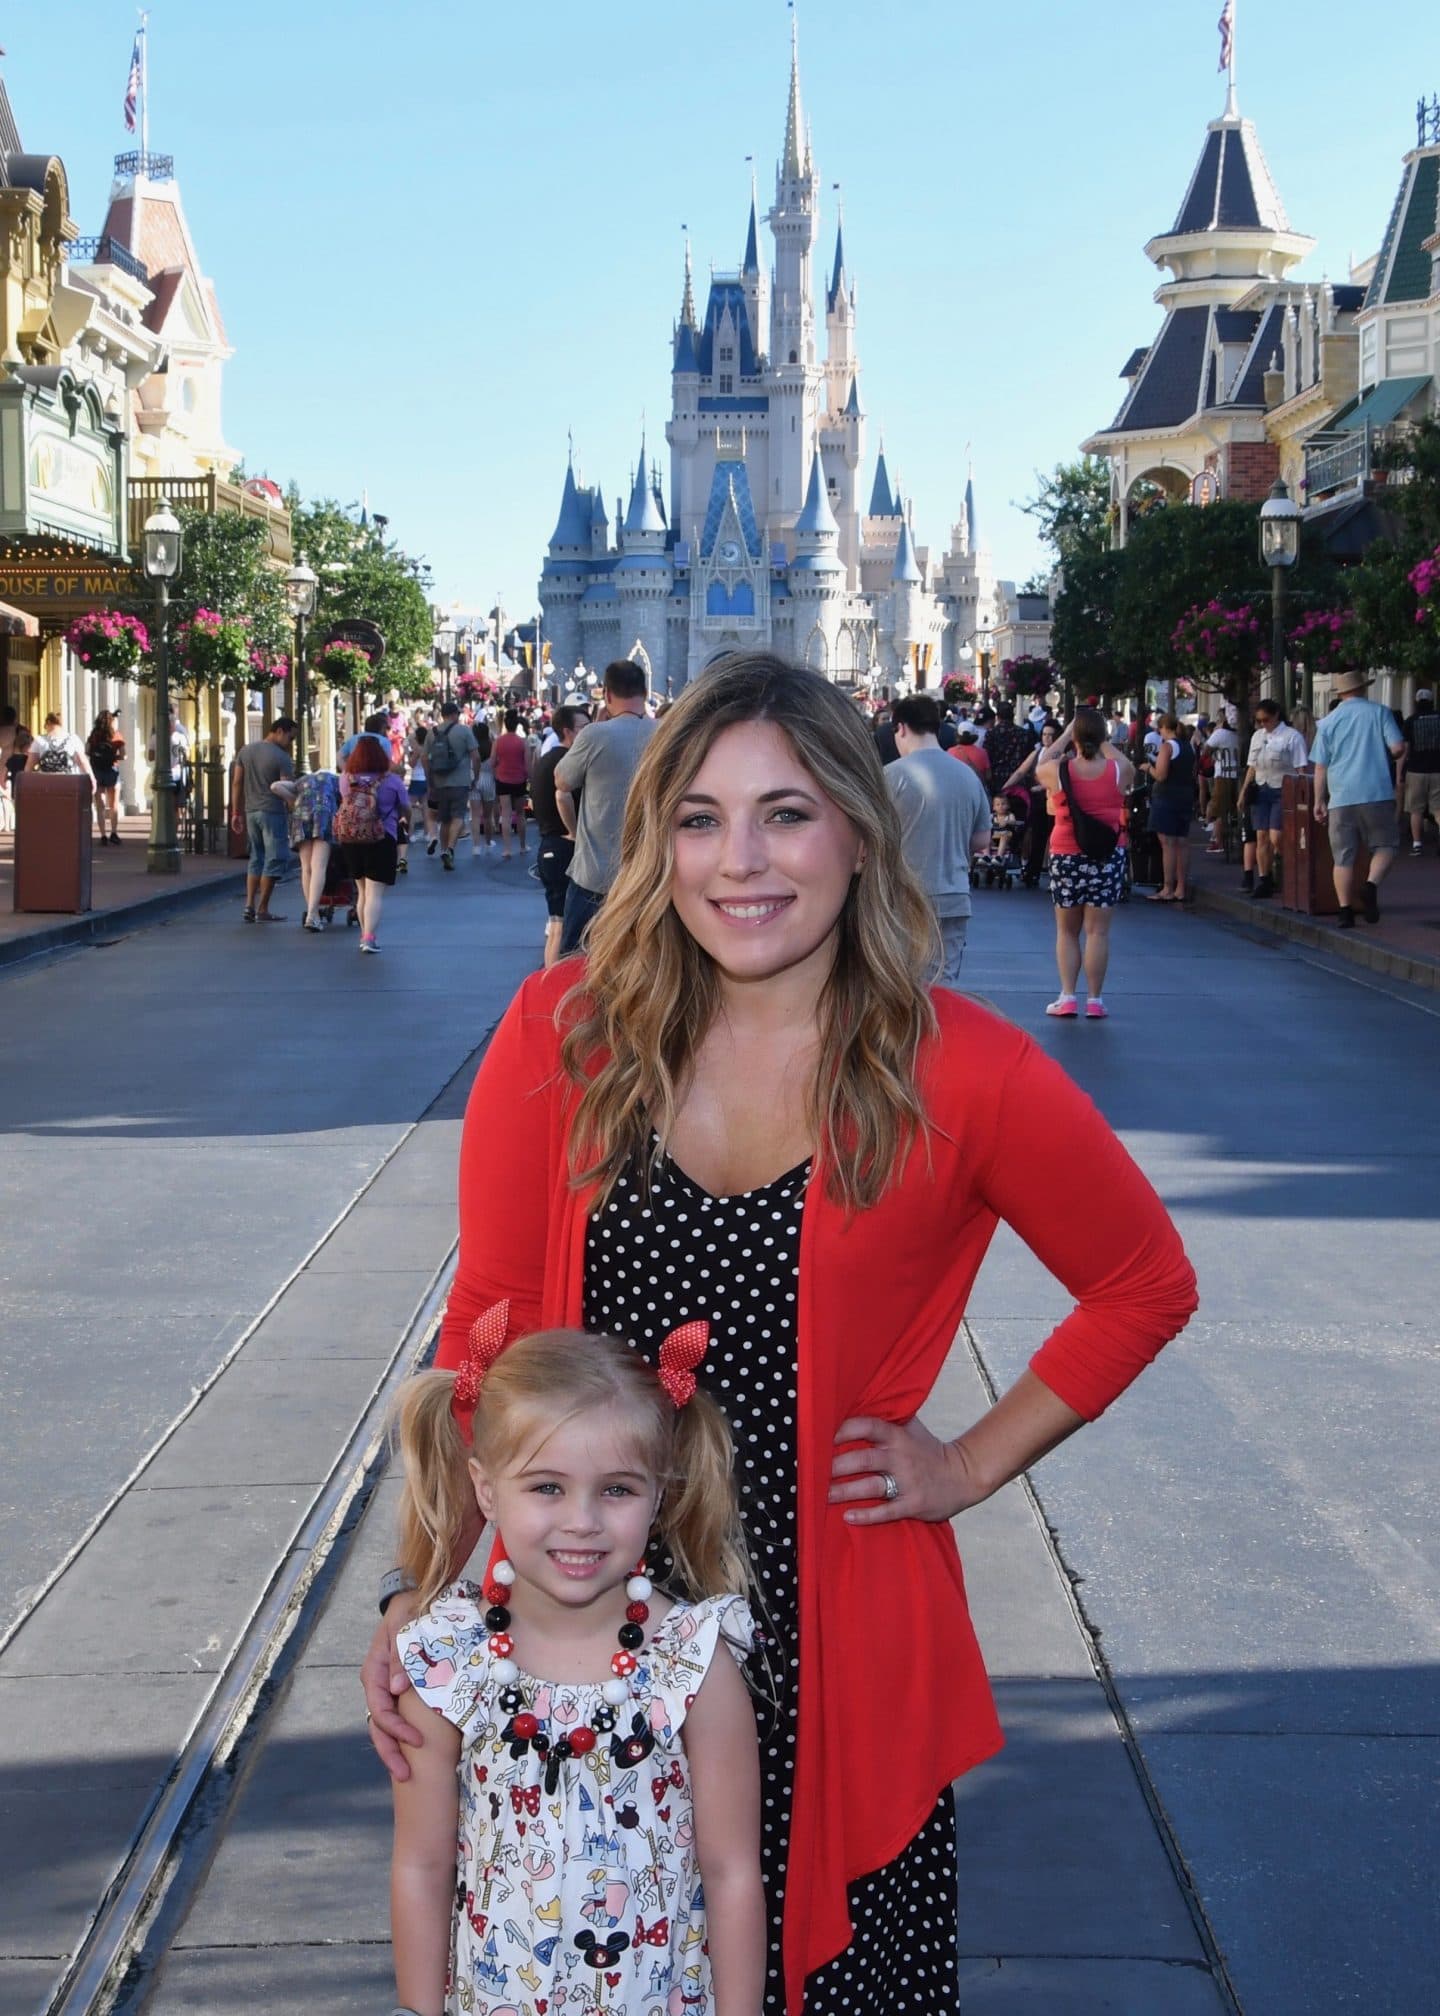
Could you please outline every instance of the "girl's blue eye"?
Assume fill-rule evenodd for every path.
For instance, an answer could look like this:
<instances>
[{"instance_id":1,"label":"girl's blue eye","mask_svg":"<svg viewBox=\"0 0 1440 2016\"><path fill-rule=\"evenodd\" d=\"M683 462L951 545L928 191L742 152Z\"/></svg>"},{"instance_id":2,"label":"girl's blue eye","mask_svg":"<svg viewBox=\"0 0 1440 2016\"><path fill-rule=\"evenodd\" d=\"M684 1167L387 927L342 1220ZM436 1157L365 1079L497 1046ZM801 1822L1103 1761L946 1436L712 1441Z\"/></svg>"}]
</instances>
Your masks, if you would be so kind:
<instances>
[{"instance_id":1,"label":"girl's blue eye","mask_svg":"<svg viewBox=\"0 0 1440 2016\"><path fill-rule=\"evenodd\" d=\"M680 822L680 830L700 830L705 826L714 823L712 816L705 813L696 813L683 818Z\"/></svg>"},{"instance_id":2,"label":"girl's blue eye","mask_svg":"<svg viewBox=\"0 0 1440 2016\"><path fill-rule=\"evenodd\" d=\"M612 1493L627 1497L635 1494L630 1486L621 1483L617 1483L606 1488Z\"/></svg>"},{"instance_id":3,"label":"girl's blue eye","mask_svg":"<svg viewBox=\"0 0 1440 2016\"><path fill-rule=\"evenodd\" d=\"M773 816L788 823L804 823L808 821L810 815L799 807L776 807Z\"/></svg>"},{"instance_id":4,"label":"girl's blue eye","mask_svg":"<svg viewBox=\"0 0 1440 2016\"><path fill-rule=\"evenodd\" d=\"M547 1493L558 1492L559 1486L554 1481L547 1480L538 1482L530 1487L533 1493Z\"/></svg>"}]
</instances>

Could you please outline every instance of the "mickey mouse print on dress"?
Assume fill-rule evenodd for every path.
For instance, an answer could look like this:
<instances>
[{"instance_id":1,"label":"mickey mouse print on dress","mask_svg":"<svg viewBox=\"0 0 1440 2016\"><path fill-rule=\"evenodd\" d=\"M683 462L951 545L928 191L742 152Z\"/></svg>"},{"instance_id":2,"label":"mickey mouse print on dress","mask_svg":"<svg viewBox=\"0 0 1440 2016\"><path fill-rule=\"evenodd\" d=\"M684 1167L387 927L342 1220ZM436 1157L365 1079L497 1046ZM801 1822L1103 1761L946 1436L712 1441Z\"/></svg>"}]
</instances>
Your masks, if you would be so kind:
<instances>
[{"instance_id":1,"label":"mickey mouse print on dress","mask_svg":"<svg viewBox=\"0 0 1440 2016\"><path fill-rule=\"evenodd\" d=\"M476 2016L693 2016L711 2007L711 1982L688 1770L680 1735L688 1708L721 1645L739 1662L751 1651L755 1627L745 1601L735 1595L674 1605L638 1654L622 1713L598 1683L552 1683L496 1670L486 1590L473 1582L453 1583L398 1640L405 1669L420 1698L462 1732L461 1801L457 1878L463 1905L456 1928L448 2009ZM576 1730L595 1731L596 1742L569 1753L564 1771L550 1769L553 1748Z\"/></svg>"}]
</instances>

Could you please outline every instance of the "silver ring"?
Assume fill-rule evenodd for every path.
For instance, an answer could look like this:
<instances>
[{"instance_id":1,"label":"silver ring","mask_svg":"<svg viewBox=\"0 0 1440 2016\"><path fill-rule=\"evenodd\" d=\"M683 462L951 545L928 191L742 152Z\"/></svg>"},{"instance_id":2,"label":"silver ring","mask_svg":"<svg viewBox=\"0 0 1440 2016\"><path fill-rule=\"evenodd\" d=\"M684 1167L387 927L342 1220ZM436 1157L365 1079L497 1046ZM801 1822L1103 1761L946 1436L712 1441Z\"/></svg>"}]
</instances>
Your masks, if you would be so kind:
<instances>
[{"instance_id":1,"label":"silver ring","mask_svg":"<svg viewBox=\"0 0 1440 2016\"><path fill-rule=\"evenodd\" d=\"M900 1486L898 1481L891 1472L880 1472L882 1484L884 1501L892 1504L900 1496Z\"/></svg>"}]
</instances>

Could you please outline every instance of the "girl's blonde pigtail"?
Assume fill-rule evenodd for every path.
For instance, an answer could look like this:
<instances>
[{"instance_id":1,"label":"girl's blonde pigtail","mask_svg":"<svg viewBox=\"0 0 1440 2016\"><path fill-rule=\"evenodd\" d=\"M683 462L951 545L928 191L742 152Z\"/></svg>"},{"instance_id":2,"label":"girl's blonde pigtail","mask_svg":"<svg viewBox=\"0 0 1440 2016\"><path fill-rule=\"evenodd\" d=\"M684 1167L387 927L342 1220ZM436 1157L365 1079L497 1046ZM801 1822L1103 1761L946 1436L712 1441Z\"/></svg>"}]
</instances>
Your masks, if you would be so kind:
<instances>
[{"instance_id":1,"label":"girl's blonde pigtail","mask_svg":"<svg viewBox=\"0 0 1440 2016\"><path fill-rule=\"evenodd\" d=\"M400 1513L398 1566L415 1580L420 1608L427 1608L448 1582L463 1528L474 1507L474 1495L467 1467L468 1451L451 1410L454 1374L432 1370L407 1380L398 1403L399 1438L405 1470Z\"/></svg>"},{"instance_id":2,"label":"girl's blonde pigtail","mask_svg":"<svg viewBox=\"0 0 1440 2016\"><path fill-rule=\"evenodd\" d=\"M659 1524L668 1542L682 1584L695 1598L753 1592L753 1580L735 1489L733 1445L724 1413L706 1393L697 1390L678 1413L675 1426L674 1475L660 1507Z\"/></svg>"}]
</instances>

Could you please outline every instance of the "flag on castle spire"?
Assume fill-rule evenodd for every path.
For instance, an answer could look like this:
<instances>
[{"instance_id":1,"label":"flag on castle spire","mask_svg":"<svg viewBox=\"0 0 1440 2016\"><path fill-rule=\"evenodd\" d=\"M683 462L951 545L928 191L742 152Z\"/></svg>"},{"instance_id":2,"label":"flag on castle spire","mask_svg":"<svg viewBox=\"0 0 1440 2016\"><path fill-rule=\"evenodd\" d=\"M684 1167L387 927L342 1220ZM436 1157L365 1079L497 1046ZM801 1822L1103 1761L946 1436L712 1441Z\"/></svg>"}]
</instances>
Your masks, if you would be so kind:
<instances>
[{"instance_id":1,"label":"flag on castle spire","mask_svg":"<svg viewBox=\"0 0 1440 2016\"><path fill-rule=\"evenodd\" d=\"M1234 52L1234 0L1225 0L1218 24L1221 46L1218 68L1221 72L1230 70L1233 64Z\"/></svg>"},{"instance_id":2,"label":"flag on castle spire","mask_svg":"<svg viewBox=\"0 0 1440 2016\"><path fill-rule=\"evenodd\" d=\"M142 29L137 30L133 46L123 105L125 127L132 135L137 129L137 116L142 85Z\"/></svg>"}]
</instances>

